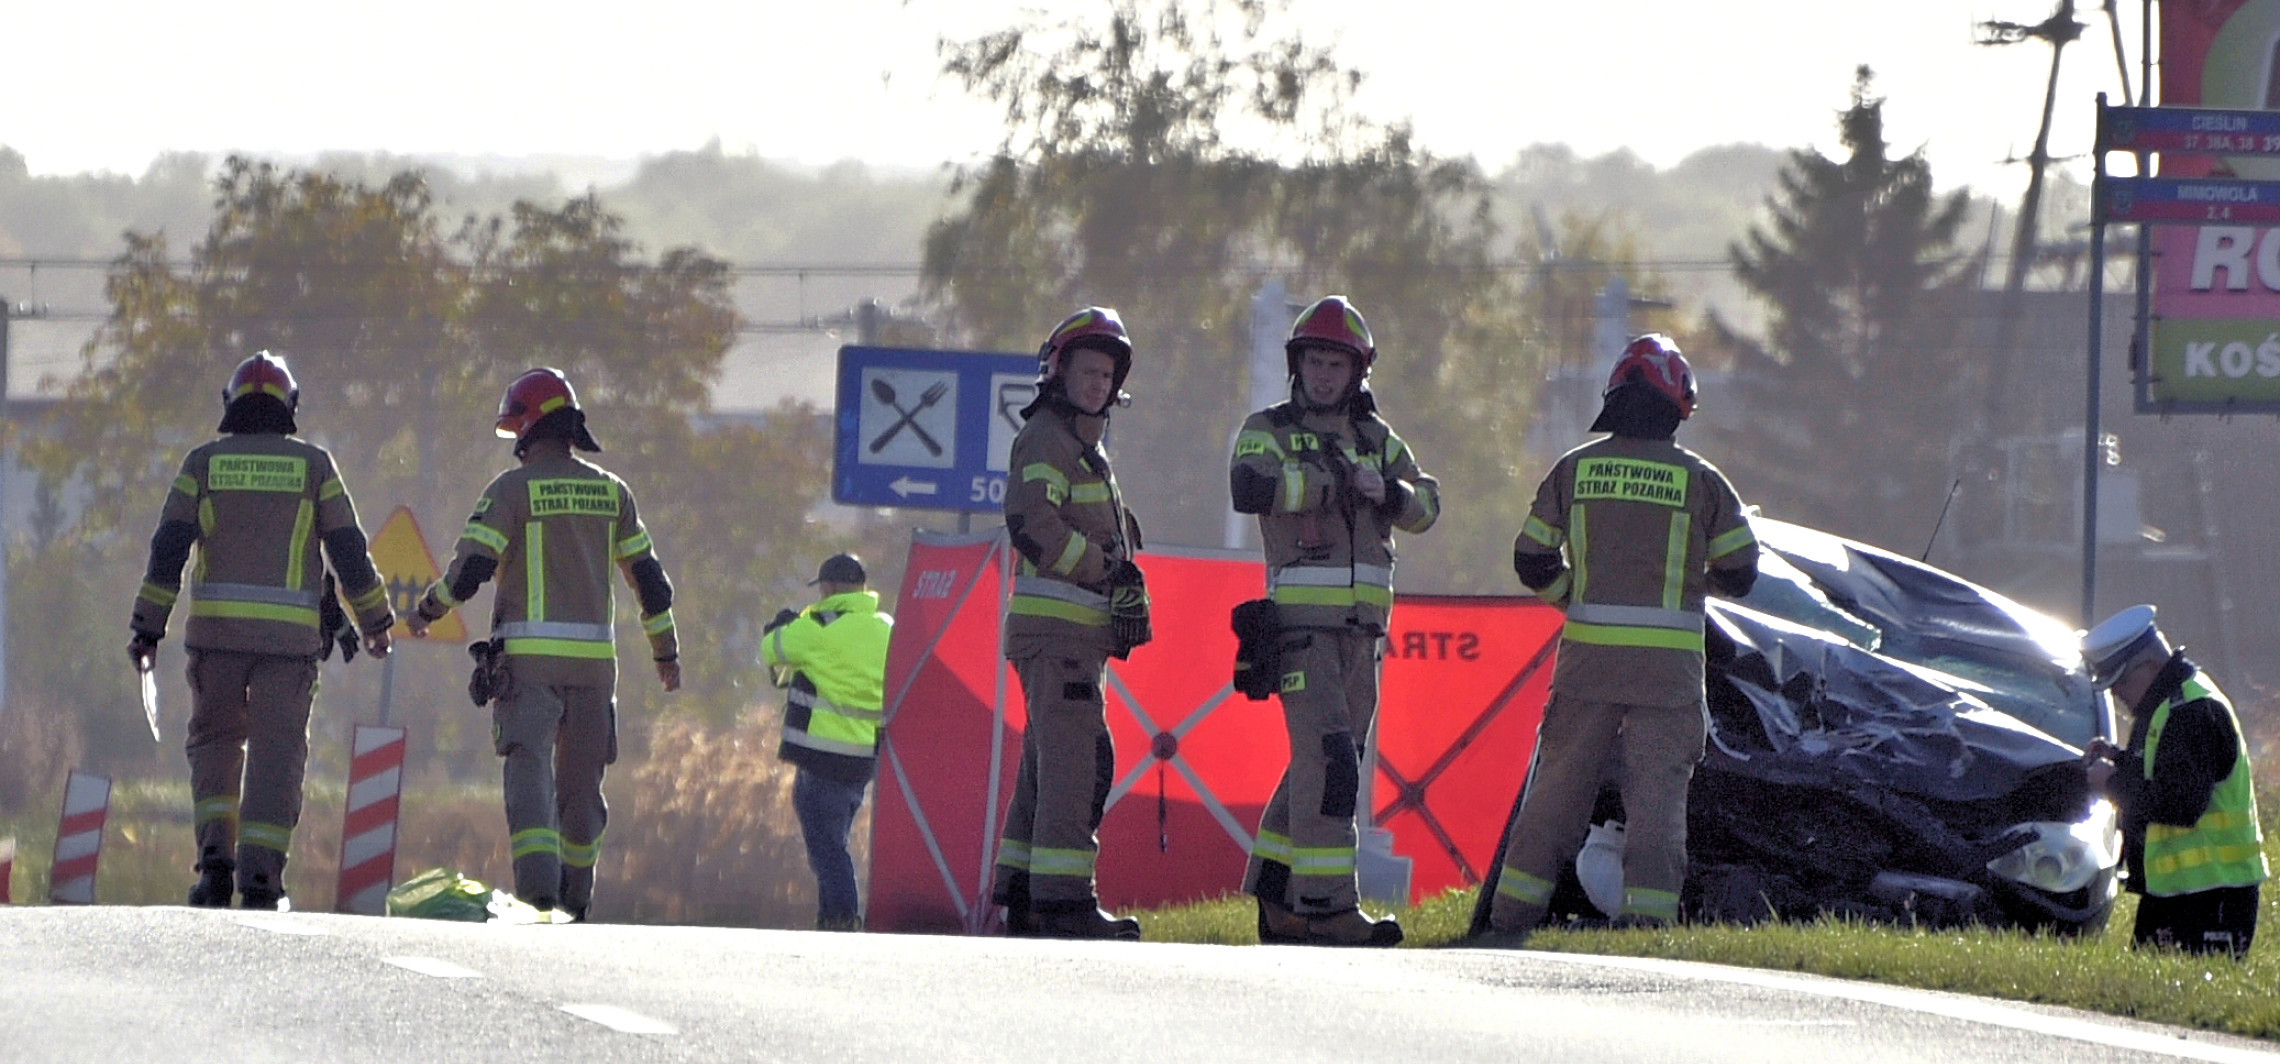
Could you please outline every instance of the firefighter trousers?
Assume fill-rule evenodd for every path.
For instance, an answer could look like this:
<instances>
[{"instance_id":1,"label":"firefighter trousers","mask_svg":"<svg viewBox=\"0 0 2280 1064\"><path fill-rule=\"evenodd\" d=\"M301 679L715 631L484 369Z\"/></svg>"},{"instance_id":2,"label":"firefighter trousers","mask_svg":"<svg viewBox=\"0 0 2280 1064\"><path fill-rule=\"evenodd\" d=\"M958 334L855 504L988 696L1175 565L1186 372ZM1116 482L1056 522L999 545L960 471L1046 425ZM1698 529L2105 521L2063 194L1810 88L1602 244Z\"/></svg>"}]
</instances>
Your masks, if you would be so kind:
<instances>
[{"instance_id":1,"label":"firefighter trousers","mask_svg":"<svg viewBox=\"0 0 2280 1064\"><path fill-rule=\"evenodd\" d=\"M193 704L187 727L186 750L191 772L194 831L201 859L235 860L238 889L283 894L282 875L302 807L310 712L319 677L316 657L190 648L187 673Z\"/></svg>"},{"instance_id":2,"label":"firefighter trousers","mask_svg":"<svg viewBox=\"0 0 2280 1064\"><path fill-rule=\"evenodd\" d=\"M1382 638L1367 631L1325 629L1286 632L1281 639L1281 699L1289 744L1289 764L1264 810L1244 880L1244 891L1306 916L1351 910L1358 905L1356 871L1357 811L1362 789L1362 763L1377 707Z\"/></svg>"},{"instance_id":3,"label":"firefighter trousers","mask_svg":"<svg viewBox=\"0 0 2280 1064\"><path fill-rule=\"evenodd\" d=\"M1088 912L1097 899L1094 876L1099 826L1114 773L1114 749L1106 722L1103 690L1107 654L1087 646L1015 660L1028 714L1020 766L999 849L994 897L1000 904L1019 905L1024 895L1038 911L1084 908Z\"/></svg>"},{"instance_id":4,"label":"firefighter trousers","mask_svg":"<svg viewBox=\"0 0 2280 1064\"><path fill-rule=\"evenodd\" d=\"M516 897L537 907L583 914L591 904L596 863L608 817L602 787L606 767L617 759L614 688L606 686L516 684L512 694L493 703L495 750L503 759L503 790Z\"/></svg>"},{"instance_id":5,"label":"firefighter trousers","mask_svg":"<svg viewBox=\"0 0 2280 1064\"><path fill-rule=\"evenodd\" d=\"M1528 931L1543 919L1562 869L1580 850L1611 753L1619 752L1625 831L1623 854L1624 902L1617 918L1665 922L1676 921L1686 862L1686 793L1708 733L1705 704L1649 707L1567 698L1554 691L1541 722L1522 807L1511 828L1490 923L1499 932Z\"/></svg>"}]
</instances>

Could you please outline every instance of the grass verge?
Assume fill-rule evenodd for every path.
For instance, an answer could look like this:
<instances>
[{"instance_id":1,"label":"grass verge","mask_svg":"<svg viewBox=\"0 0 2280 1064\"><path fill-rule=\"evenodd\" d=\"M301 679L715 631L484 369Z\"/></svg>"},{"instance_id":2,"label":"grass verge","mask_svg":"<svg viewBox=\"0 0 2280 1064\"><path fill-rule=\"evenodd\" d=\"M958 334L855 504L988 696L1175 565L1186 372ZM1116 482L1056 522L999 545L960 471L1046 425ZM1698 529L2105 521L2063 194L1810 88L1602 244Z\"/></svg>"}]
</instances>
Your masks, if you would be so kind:
<instances>
[{"instance_id":1,"label":"grass verge","mask_svg":"<svg viewBox=\"0 0 2280 1064\"><path fill-rule=\"evenodd\" d=\"M1654 957L1806 973L2052 1005L2265 1039L2280 1039L2280 944L2261 936L2245 961L2130 948L2133 899L2124 896L2103 932L2071 938L1983 928L1931 931L1831 919L1806 924L1710 925L1651 930L1545 929L1530 939L1529 949L1620 956ZM1234 897L1141 914L1149 940L1219 944L1255 944L1255 911L1248 897ZM1463 947L1474 899L1471 891L1454 891L1397 913L1408 936L1404 948ZM2267 888L2261 926L2269 935L2280 915L2280 893Z\"/></svg>"}]
</instances>

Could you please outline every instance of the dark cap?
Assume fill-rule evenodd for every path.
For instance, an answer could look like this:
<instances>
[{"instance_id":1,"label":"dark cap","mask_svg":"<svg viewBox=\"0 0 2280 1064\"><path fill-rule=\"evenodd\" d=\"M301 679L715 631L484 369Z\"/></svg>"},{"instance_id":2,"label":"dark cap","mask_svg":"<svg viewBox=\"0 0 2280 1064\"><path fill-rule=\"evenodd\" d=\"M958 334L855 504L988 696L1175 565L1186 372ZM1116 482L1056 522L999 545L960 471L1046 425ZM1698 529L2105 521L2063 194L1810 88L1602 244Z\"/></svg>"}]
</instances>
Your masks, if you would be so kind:
<instances>
[{"instance_id":1,"label":"dark cap","mask_svg":"<svg viewBox=\"0 0 2280 1064\"><path fill-rule=\"evenodd\" d=\"M809 586L827 582L837 584L863 584L867 582L867 573L862 562L856 555L849 553L840 553L827 558L821 565L815 579L809 582Z\"/></svg>"}]
</instances>

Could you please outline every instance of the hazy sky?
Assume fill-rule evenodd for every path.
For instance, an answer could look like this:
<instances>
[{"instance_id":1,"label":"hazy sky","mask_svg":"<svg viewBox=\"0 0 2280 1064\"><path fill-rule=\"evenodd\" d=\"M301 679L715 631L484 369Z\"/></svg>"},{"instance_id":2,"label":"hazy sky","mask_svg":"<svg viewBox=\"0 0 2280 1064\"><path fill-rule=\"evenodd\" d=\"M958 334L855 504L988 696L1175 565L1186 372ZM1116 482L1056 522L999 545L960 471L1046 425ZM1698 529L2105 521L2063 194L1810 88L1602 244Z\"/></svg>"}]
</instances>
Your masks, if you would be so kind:
<instances>
[{"instance_id":1,"label":"hazy sky","mask_svg":"<svg viewBox=\"0 0 2280 1064\"><path fill-rule=\"evenodd\" d=\"M395 0L381 4L264 0L56 0L11 6L0 78L0 142L23 153L35 174L106 170L138 175L162 150L636 156L698 147L717 136L728 150L808 163L854 158L885 165L927 166L984 155L1000 136L995 113L937 77L936 41L1001 27L1022 7L1074 13L1100 7L1071 0L993 3L946 0L619 0ZM1661 166L1702 147L1735 141L1836 150L1833 123L1859 62L1876 68L1894 144L1928 149L1939 182L2014 195L2024 170L1999 161L2032 145L2051 53L2040 42L1996 48L1973 44L1976 21L2040 22L2051 0L1925 0L1879 4L1797 0L1294 0L1290 12L1369 78L1359 103L1372 118L1411 120L1422 145L1443 155L1472 155L1493 172L1532 142L1565 142L1588 156L1625 146ZM2082 0L2091 32L2068 49L2053 154L2081 154L2091 134L2092 93L2119 89L2111 33L2094 0ZM2120 0L2134 84L2140 0Z\"/></svg>"}]
</instances>

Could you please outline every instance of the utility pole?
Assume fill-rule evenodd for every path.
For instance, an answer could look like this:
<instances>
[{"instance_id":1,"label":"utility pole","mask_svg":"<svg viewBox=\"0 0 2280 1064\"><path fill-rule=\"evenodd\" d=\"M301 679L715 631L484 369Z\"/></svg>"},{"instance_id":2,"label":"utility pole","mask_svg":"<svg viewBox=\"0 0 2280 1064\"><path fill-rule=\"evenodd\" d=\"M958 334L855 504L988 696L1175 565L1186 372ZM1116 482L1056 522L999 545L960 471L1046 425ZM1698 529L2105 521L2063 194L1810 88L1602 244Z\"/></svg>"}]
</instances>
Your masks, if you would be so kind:
<instances>
[{"instance_id":1,"label":"utility pole","mask_svg":"<svg viewBox=\"0 0 2280 1064\"><path fill-rule=\"evenodd\" d=\"M2049 141L2064 46L2080 37L2087 27L2074 19L2075 0L2059 0L2055 12L2040 24L2028 25L1996 21L1982 22L1979 44L2006 45L2033 39L2048 41L2053 51L2038 132L2028 158L2029 178L2016 223L2007 273L1997 347L1998 353L2005 352L2016 337L2019 297L2036 253L2036 236L2045 172L2050 161Z\"/></svg>"}]
</instances>

